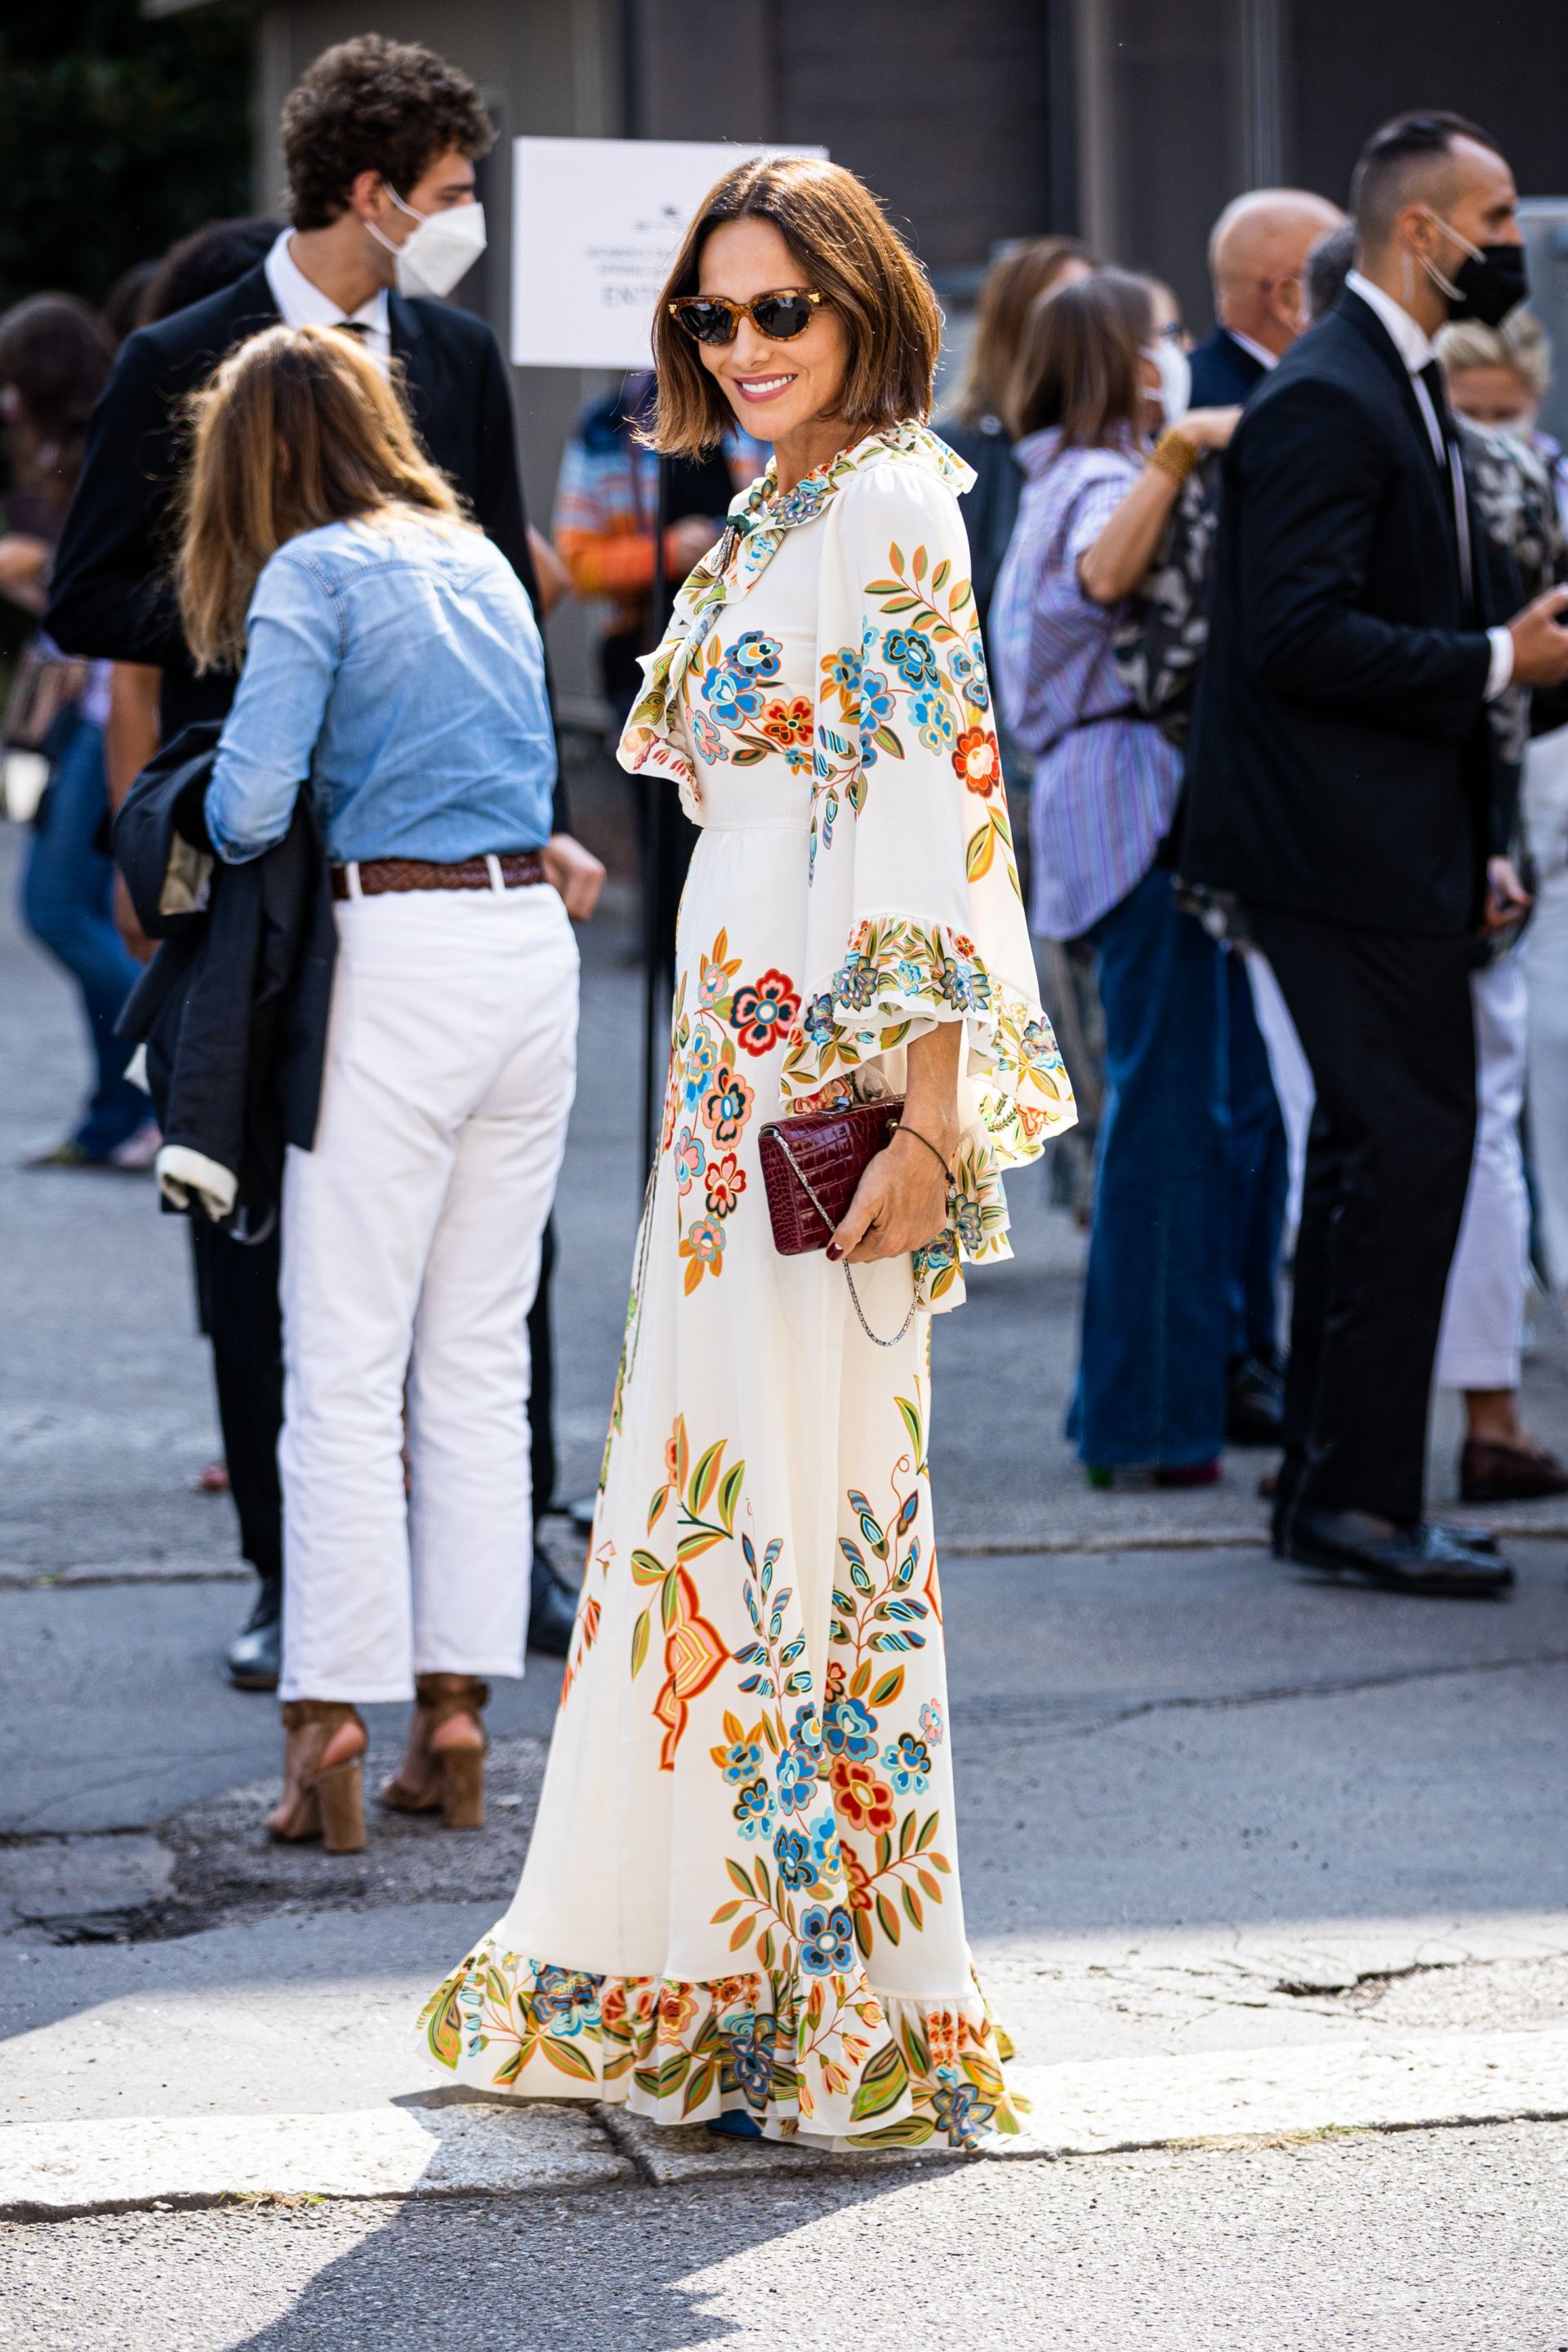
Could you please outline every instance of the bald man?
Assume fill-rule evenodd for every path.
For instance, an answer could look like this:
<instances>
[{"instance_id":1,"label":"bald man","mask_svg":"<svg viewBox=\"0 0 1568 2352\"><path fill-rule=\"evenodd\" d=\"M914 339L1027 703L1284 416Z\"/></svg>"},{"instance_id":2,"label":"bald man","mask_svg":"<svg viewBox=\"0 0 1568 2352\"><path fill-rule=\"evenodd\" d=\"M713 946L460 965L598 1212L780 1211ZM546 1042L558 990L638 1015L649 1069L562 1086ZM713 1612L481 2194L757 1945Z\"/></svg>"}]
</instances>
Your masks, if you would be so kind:
<instances>
[{"instance_id":1,"label":"bald man","mask_svg":"<svg viewBox=\"0 0 1568 2352\"><path fill-rule=\"evenodd\" d=\"M1242 404L1309 323L1304 295L1304 272L1308 253L1320 237L1343 225L1344 215L1335 205L1309 192L1288 189L1255 190L1234 200L1219 216L1210 238L1209 263L1218 324L1212 335L1191 354L1193 406Z\"/></svg>"}]
</instances>

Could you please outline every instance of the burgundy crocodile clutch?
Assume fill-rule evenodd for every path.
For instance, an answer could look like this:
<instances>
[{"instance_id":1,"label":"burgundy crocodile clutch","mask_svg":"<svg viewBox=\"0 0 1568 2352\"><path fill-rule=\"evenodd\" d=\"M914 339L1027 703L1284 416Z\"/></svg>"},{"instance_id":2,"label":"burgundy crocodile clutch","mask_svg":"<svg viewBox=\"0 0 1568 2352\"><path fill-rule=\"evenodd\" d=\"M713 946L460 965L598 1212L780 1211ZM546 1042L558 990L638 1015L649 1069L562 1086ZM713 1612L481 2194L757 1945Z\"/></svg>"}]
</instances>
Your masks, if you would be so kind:
<instances>
[{"instance_id":1,"label":"burgundy crocodile clutch","mask_svg":"<svg viewBox=\"0 0 1568 2352\"><path fill-rule=\"evenodd\" d=\"M905 1101L900 1097L802 1115L765 1125L758 1134L760 1162L775 1247L784 1255L824 1249L847 1210L865 1168L887 1145L902 1115Z\"/></svg>"}]
</instances>

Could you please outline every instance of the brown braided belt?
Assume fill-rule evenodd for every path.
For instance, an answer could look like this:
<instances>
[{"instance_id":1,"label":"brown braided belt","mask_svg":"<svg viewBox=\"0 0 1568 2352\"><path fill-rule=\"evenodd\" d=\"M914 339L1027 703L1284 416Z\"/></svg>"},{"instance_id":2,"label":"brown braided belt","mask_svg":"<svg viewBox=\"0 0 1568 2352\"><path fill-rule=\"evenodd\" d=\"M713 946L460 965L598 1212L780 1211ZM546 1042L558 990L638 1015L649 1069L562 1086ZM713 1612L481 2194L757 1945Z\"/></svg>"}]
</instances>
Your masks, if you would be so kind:
<instances>
[{"instance_id":1,"label":"brown braided belt","mask_svg":"<svg viewBox=\"0 0 1568 2352\"><path fill-rule=\"evenodd\" d=\"M482 856L450 865L389 857L359 863L360 893L366 897L393 892L447 890L489 890L493 887L489 864ZM546 877L541 853L532 850L500 854L496 860L503 885L509 889L544 883ZM331 895L336 901L352 898L346 866L334 866L331 870Z\"/></svg>"}]
</instances>

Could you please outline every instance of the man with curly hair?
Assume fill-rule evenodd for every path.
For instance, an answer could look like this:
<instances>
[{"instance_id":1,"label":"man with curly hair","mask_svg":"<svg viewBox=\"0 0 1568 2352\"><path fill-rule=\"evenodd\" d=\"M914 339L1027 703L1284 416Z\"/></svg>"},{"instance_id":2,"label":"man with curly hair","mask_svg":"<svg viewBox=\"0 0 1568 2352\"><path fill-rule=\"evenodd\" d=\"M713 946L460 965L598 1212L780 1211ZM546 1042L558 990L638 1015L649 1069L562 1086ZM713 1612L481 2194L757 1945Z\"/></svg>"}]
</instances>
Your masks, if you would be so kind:
<instances>
[{"instance_id":1,"label":"man with curly hair","mask_svg":"<svg viewBox=\"0 0 1568 2352\"><path fill-rule=\"evenodd\" d=\"M94 416L83 469L56 558L47 627L71 653L158 667L163 737L226 711L237 683L232 673L196 675L182 634L167 562L179 467L181 406L234 346L276 323L333 325L360 338L373 359L394 371L423 443L515 569L537 607L540 598L523 500L507 366L489 326L440 300L483 247L482 220L475 203L475 163L495 135L478 92L467 78L427 48L367 35L326 50L286 100L281 123L290 222L264 259L228 287L129 337ZM276 1455L283 1412L278 1234L251 1246L201 1223L193 1224L241 1548L262 1579L252 1620L227 1653L230 1677L247 1688L276 1683L281 1603L281 1513ZM570 837L564 797L558 784L545 866L575 916L591 912L604 870ZM534 1345L535 1491L542 1504L551 1495L547 1339L542 1289L530 1325ZM572 1595L540 1559L535 1579L533 1639L563 1648L571 1628Z\"/></svg>"}]
</instances>

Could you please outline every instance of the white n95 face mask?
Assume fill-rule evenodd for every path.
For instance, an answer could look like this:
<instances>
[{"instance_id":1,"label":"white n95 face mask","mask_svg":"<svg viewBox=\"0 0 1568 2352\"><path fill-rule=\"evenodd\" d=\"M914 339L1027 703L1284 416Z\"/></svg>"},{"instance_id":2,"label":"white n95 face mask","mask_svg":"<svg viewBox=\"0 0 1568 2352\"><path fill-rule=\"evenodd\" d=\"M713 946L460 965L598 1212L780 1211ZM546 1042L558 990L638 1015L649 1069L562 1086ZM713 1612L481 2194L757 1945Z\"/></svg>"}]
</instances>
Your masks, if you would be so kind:
<instances>
[{"instance_id":1,"label":"white n95 face mask","mask_svg":"<svg viewBox=\"0 0 1568 2352\"><path fill-rule=\"evenodd\" d=\"M395 256L397 290L403 295L443 298L449 294L487 247L483 205L478 203L458 205L429 215L421 215L387 186L394 202L418 224L401 245L396 245L371 223L365 224L374 238Z\"/></svg>"},{"instance_id":2,"label":"white n95 face mask","mask_svg":"<svg viewBox=\"0 0 1568 2352\"><path fill-rule=\"evenodd\" d=\"M1168 427L1186 414L1191 404L1191 369L1187 354L1168 338L1162 336L1153 347L1145 347L1141 354L1152 363L1158 372L1163 425Z\"/></svg>"}]
</instances>

